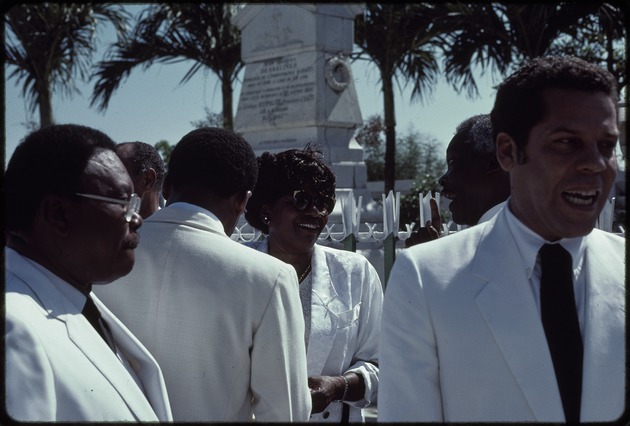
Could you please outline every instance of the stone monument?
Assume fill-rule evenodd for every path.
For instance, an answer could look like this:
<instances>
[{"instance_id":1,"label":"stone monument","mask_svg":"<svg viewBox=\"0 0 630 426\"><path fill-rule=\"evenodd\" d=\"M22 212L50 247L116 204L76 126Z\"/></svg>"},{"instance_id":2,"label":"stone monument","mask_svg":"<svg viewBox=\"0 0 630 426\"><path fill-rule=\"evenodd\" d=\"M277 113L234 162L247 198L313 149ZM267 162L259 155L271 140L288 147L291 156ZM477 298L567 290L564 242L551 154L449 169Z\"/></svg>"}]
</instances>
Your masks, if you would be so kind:
<instances>
[{"instance_id":1,"label":"stone monument","mask_svg":"<svg viewBox=\"0 0 630 426\"><path fill-rule=\"evenodd\" d=\"M258 156L266 151L275 152L293 148L302 148L309 142L315 142L322 148L325 160L330 164L337 178L337 198L352 189L356 197L363 196L364 210L368 217L379 214L367 187L367 172L363 157L363 149L353 138L354 130L363 123L348 55L353 51L354 17L364 10L361 4L324 4L310 3L280 4L253 4L245 6L233 19L233 24L241 30L242 59L245 64L245 72L233 128L249 142ZM337 215L333 214L330 219L334 222Z\"/></svg>"}]
</instances>

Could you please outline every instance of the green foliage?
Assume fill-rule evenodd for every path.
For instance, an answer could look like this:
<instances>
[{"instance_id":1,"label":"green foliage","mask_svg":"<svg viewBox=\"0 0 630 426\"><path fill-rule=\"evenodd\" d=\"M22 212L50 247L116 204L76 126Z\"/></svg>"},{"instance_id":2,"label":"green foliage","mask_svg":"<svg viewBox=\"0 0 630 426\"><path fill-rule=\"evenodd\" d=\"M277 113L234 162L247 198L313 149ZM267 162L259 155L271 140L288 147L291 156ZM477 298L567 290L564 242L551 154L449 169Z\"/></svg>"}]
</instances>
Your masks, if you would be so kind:
<instances>
[{"instance_id":1,"label":"green foliage","mask_svg":"<svg viewBox=\"0 0 630 426\"><path fill-rule=\"evenodd\" d=\"M547 55L576 55L603 66L616 76L620 86L625 85L625 48L627 19L619 4L599 2L536 2L532 3L512 2L478 2L468 3L455 2L444 4L450 11L444 18L435 21L442 35L441 47L444 57L444 76L458 93L465 89L471 98L478 94L475 78L472 71L474 66L479 66L483 71L487 69L498 70L503 77L532 58Z\"/></svg>"},{"instance_id":2,"label":"green foliage","mask_svg":"<svg viewBox=\"0 0 630 426\"><path fill-rule=\"evenodd\" d=\"M167 166L170 159L170 157L171 153L174 147L174 145L170 145L168 141L164 140L160 140L162 141L157 142L154 146L158 152L161 156Z\"/></svg>"},{"instance_id":3,"label":"green foliage","mask_svg":"<svg viewBox=\"0 0 630 426\"><path fill-rule=\"evenodd\" d=\"M423 100L427 98L437 83L439 75L438 51L440 34L435 25L447 11L443 8L432 4L424 3L367 3L364 12L356 18L354 40L357 50L353 57L367 59L373 62L379 70L382 87L385 130L384 167L384 184L386 192L394 188L396 175L396 125L394 105L394 82L412 83L411 99Z\"/></svg>"},{"instance_id":4,"label":"green foliage","mask_svg":"<svg viewBox=\"0 0 630 426\"><path fill-rule=\"evenodd\" d=\"M88 78L93 56L96 50L95 38L102 23L108 22L115 26L118 36L122 37L128 17L122 6L117 5L93 3L77 4L53 3L40 3L36 4L15 4L3 17L7 30L5 57L9 78L16 78L18 83L22 84L22 93L28 102L31 112L39 109L41 126L53 124L52 94L58 91L69 96L77 92L75 82L79 79L84 81Z\"/></svg>"},{"instance_id":5,"label":"green foliage","mask_svg":"<svg viewBox=\"0 0 630 426\"><path fill-rule=\"evenodd\" d=\"M397 180L406 179L425 181L425 175L440 177L445 169L444 154L440 152L440 143L429 134L410 129L405 133L399 135L396 142L397 148L395 159ZM378 181L384 179L384 161L385 141L383 136L385 131L382 119L378 114L370 117L358 130L355 137L357 141L364 149L364 158L368 171L368 181Z\"/></svg>"},{"instance_id":6,"label":"green foliage","mask_svg":"<svg viewBox=\"0 0 630 426\"><path fill-rule=\"evenodd\" d=\"M443 152L439 142L429 134L410 129L404 134L400 135L397 139L396 165L397 179L413 179L411 194L401 196L401 203L400 224L406 224L419 221L418 196L419 192L427 193L429 191L435 192L440 186L438 180L446 170L446 165ZM356 136L357 142L364 147L364 158L367 168L369 181L383 180L384 174L384 125L380 116L376 115L368 118L362 127L358 129Z\"/></svg>"},{"instance_id":7,"label":"green foliage","mask_svg":"<svg viewBox=\"0 0 630 426\"><path fill-rule=\"evenodd\" d=\"M215 113L210 111L206 106L204 109L206 116L202 119L194 121L191 121L191 125L196 128L207 127L223 127L223 115L219 113Z\"/></svg>"},{"instance_id":8,"label":"green foliage","mask_svg":"<svg viewBox=\"0 0 630 426\"><path fill-rule=\"evenodd\" d=\"M233 129L232 85L243 66L241 58L241 32L230 22L239 9L240 5L221 3L156 3L149 6L140 13L133 29L125 40L120 40L109 48L106 60L100 62L95 75L97 79L91 99L91 104L102 110L106 109L113 93L135 68L145 69L157 62L166 64L186 61L192 65L179 83L185 83L200 70L210 70L219 78L222 92L223 112L223 122L226 128Z\"/></svg>"}]
</instances>

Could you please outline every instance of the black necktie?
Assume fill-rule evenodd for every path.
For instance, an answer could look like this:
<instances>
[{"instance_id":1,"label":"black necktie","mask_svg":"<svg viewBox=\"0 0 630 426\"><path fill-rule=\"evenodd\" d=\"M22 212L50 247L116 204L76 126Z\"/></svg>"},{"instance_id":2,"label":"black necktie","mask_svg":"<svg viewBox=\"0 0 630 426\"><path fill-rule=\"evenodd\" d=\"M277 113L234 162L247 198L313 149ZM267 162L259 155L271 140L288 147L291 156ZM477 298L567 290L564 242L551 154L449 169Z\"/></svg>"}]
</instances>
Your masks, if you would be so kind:
<instances>
[{"instance_id":1,"label":"black necktie","mask_svg":"<svg viewBox=\"0 0 630 426\"><path fill-rule=\"evenodd\" d=\"M111 340L108 338L107 334L109 330L107 323L103 320L100 313L98 309L94 303L91 297L88 296L82 312L84 316L90 323L112 350L114 350Z\"/></svg>"},{"instance_id":2,"label":"black necktie","mask_svg":"<svg viewBox=\"0 0 630 426\"><path fill-rule=\"evenodd\" d=\"M541 305L542 321L553 363L567 423L579 422L581 401L582 383L583 347L573 289L573 282L572 259L570 254L558 244L545 244L539 251L541 266Z\"/></svg>"}]
</instances>

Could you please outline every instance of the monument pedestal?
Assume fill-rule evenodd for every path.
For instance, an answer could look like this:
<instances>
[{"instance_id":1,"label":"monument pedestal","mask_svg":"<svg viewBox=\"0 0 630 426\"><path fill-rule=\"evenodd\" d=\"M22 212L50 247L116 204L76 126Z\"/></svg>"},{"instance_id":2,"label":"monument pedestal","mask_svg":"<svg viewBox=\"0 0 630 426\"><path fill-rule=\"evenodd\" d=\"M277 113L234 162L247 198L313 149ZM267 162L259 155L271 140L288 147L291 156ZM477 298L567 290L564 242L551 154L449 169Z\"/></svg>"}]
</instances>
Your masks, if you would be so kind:
<instances>
[{"instance_id":1,"label":"monument pedestal","mask_svg":"<svg viewBox=\"0 0 630 426\"><path fill-rule=\"evenodd\" d=\"M235 130L249 142L257 156L267 151L272 153L294 148L301 149L309 142L321 146L325 161L329 163L337 178L338 198L352 188L356 197L363 196L364 206L374 202L367 188L367 172L363 157L363 149L353 138L354 130L363 123L348 55L352 52L355 16L363 11L363 6L356 4L281 4L247 5L234 18L233 22L242 32L242 59L245 64L245 73L235 119ZM341 220L338 207L328 220L334 223ZM366 209L366 215L372 216L373 207Z\"/></svg>"}]
</instances>

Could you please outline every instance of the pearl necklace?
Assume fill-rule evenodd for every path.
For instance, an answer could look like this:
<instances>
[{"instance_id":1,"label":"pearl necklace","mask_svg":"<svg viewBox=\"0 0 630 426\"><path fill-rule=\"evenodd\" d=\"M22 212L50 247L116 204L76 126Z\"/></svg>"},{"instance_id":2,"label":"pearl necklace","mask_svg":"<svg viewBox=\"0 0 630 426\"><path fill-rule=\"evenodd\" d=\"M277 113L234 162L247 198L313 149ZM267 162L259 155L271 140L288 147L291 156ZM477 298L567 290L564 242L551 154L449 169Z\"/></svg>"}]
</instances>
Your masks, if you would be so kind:
<instances>
[{"instance_id":1,"label":"pearl necklace","mask_svg":"<svg viewBox=\"0 0 630 426\"><path fill-rule=\"evenodd\" d=\"M300 275L298 281L300 285L304 280L311 270L311 265L309 262L309 264L303 273Z\"/></svg>"}]
</instances>

